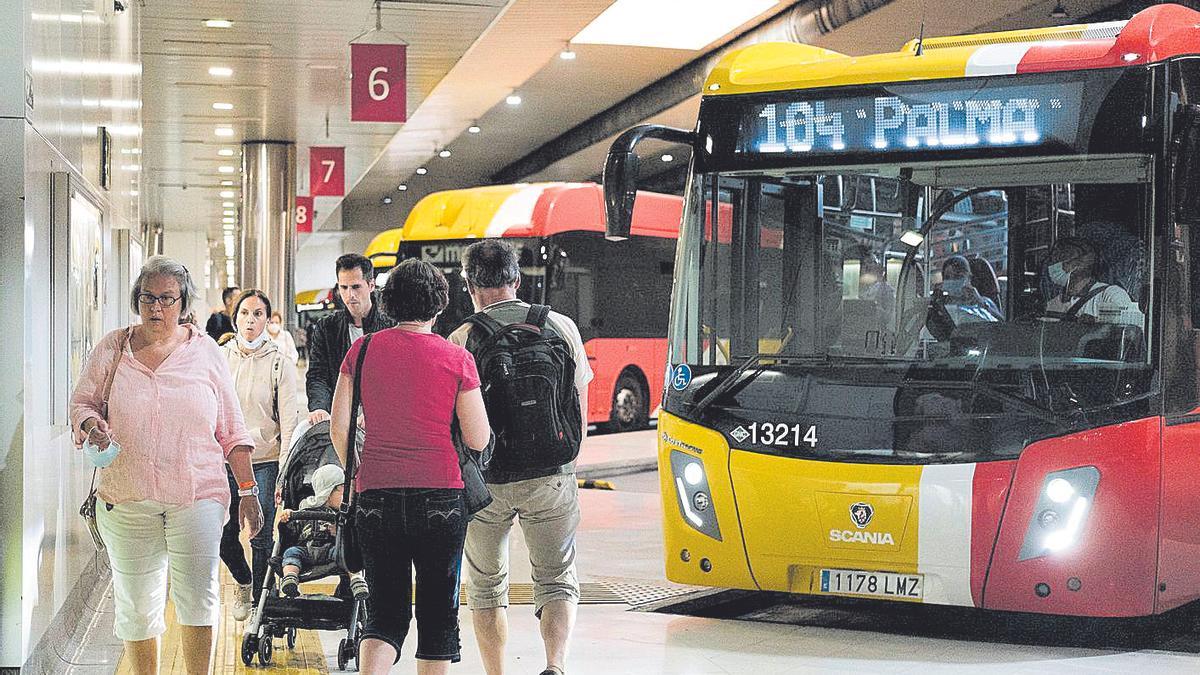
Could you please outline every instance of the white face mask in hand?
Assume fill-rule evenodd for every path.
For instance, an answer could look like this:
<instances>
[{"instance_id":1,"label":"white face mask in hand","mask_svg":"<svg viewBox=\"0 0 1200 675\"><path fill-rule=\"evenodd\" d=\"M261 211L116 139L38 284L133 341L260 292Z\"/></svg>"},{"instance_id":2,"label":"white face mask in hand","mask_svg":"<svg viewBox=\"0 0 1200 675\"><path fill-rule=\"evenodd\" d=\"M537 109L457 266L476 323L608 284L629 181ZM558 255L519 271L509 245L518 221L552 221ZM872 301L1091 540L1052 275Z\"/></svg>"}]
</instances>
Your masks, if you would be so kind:
<instances>
[{"instance_id":1,"label":"white face mask in hand","mask_svg":"<svg viewBox=\"0 0 1200 675\"><path fill-rule=\"evenodd\" d=\"M120 445L102 432L93 430L84 441L83 450L86 457L98 468L106 468L112 464L121 450ZM99 444L107 438L109 444L102 450ZM99 443L92 439L99 439Z\"/></svg>"}]
</instances>

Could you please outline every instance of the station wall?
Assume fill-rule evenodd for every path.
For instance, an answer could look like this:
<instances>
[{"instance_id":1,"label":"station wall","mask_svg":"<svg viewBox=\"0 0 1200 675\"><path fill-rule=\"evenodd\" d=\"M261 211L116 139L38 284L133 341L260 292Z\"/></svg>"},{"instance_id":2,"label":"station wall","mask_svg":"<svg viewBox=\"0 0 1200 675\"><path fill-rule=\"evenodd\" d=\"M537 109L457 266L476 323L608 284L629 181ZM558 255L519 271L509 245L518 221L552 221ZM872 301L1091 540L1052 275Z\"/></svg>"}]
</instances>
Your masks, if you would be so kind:
<instances>
[{"instance_id":1,"label":"station wall","mask_svg":"<svg viewBox=\"0 0 1200 675\"><path fill-rule=\"evenodd\" d=\"M27 667L36 651L40 660L32 670L65 670L76 658L67 642L53 638L55 625L76 621L81 607L66 606L79 589L105 583L91 540L77 512L92 475L81 453L74 449L65 415L70 386L92 347L105 332L129 322L128 289L132 268L140 258L142 236L139 213L141 66L137 2L119 14L110 0L25 0L0 4L0 157L0 305L5 313L0 330L0 508L0 668Z\"/></svg>"}]
</instances>

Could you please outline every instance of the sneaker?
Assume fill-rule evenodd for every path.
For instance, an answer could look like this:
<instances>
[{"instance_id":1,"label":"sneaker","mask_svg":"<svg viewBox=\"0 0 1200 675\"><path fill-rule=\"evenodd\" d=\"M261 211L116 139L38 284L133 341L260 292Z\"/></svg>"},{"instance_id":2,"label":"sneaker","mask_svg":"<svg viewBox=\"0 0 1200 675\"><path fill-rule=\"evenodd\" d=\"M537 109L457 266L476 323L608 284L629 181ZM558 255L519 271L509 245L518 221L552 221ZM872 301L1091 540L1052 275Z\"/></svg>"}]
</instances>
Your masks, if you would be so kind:
<instances>
[{"instance_id":1,"label":"sneaker","mask_svg":"<svg viewBox=\"0 0 1200 675\"><path fill-rule=\"evenodd\" d=\"M253 601L252 586L239 584L235 592L235 596L233 608L233 615L236 621L243 621L247 619L253 605Z\"/></svg>"},{"instance_id":2,"label":"sneaker","mask_svg":"<svg viewBox=\"0 0 1200 675\"><path fill-rule=\"evenodd\" d=\"M299 594L299 583L298 576L294 574L287 574L282 577L280 584L280 592L289 597L297 597Z\"/></svg>"},{"instance_id":3,"label":"sneaker","mask_svg":"<svg viewBox=\"0 0 1200 675\"><path fill-rule=\"evenodd\" d=\"M355 600L361 601L366 600L369 596L369 591L367 583L361 576L355 576L351 578L350 585L351 591Z\"/></svg>"}]
</instances>

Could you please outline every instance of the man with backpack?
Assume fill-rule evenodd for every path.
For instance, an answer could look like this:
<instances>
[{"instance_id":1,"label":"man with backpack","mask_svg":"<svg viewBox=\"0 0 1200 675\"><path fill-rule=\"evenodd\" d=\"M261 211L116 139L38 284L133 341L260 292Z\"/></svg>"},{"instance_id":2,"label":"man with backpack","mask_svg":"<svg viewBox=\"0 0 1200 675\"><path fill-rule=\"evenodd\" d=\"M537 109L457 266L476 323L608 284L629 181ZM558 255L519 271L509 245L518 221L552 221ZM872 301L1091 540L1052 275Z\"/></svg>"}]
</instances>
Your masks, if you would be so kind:
<instances>
[{"instance_id":1,"label":"man with backpack","mask_svg":"<svg viewBox=\"0 0 1200 675\"><path fill-rule=\"evenodd\" d=\"M541 675L562 675L580 592L575 567L575 535L580 517L574 462L587 429L587 386L593 376L577 326L570 318L518 299L520 272L517 252L508 243L491 238L471 245L462 256L464 275L477 313L451 334L450 340L467 348L475 357L491 426L496 434L496 450L484 477L494 501L476 514L468 526L465 549L468 566L468 602L481 655L488 675L499 675L504 672L508 594L508 537L515 517L521 526L529 552L534 586L535 614L539 619L548 664Z\"/></svg>"}]
</instances>

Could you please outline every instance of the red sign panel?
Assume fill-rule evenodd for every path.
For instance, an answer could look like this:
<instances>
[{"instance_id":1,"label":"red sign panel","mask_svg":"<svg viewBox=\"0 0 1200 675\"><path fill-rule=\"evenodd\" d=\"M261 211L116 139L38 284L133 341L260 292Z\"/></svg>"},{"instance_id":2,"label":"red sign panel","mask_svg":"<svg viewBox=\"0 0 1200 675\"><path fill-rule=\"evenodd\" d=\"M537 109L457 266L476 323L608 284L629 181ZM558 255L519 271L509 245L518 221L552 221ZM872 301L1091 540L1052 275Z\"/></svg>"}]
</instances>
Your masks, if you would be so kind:
<instances>
[{"instance_id":1,"label":"red sign panel","mask_svg":"<svg viewBox=\"0 0 1200 675\"><path fill-rule=\"evenodd\" d=\"M344 147L311 147L310 152L309 194L313 197L320 196L343 196L345 192Z\"/></svg>"},{"instance_id":2,"label":"red sign panel","mask_svg":"<svg viewBox=\"0 0 1200 675\"><path fill-rule=\"evenodd\" d=\"M351 44L351 121L402 123L406 121L406 44Z\"/></svg>"},{"instance_id":3,"label":"red sign panel","mask_svg":"<svg viewBox=\"0 0 1200 675\"><path fill-rule=\"evenodd\" d=\"M313 220L313 198L309 196L296 196L295 223L297 233L311 233L313 230L312 218Z\"/></svg>"}]
</instances>

